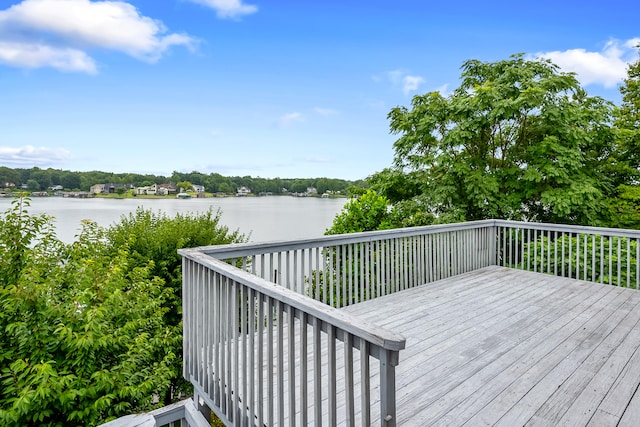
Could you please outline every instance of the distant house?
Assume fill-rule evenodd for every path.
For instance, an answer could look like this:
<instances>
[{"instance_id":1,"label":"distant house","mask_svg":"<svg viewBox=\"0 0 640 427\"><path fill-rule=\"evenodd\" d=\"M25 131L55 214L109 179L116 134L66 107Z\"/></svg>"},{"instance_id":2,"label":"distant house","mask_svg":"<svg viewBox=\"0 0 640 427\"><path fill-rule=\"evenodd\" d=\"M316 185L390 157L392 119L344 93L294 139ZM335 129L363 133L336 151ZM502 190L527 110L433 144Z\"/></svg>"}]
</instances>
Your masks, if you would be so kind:
<instances>
[{"instance_id":1,"label":"distant house","mask_svg":"<svg viewBox=\"0 0 640 427\"><path fill-rule=\"evenodd\" d=\"M49 187L49 190L54 191L60 191L64 189L65 188L61 185L57 185Z\"/></svg>"},{"instance_id":2,"label":"distant house","mask_svg":"<svg viewBox=\"0 0 640 427\"><path fill-rule=\"evenodd\" d=\"M135 194L138 195L158 195L158 188L157 184L154 183L153 185L149 186L141 187L137 187L135 190Z\"/></svg>"},{"instance_id":3,"label":"distant house","mask_svg":"<svg viewBox=\"0 0 640 427\"><path fill-rule=\"evenodd\" d=\"M237 188L236 196L242 197L244 196L248 196L251 192L252 191L248 188L244 186Z\"/></svg>"},{"instance_id":4,"label":"distant house","mask_svg":"<svg viewBox=\"0 0 640 427\"><path fill-rule=\"evenodd\" d=\"M108 183L104 184L95 184L90 187L90 193L99 194L112 194L117 193L118 188L123 188L125 191L133 187L129 184Z\"/></svg>"},{"instance_id":5,"label":"distant house","mask_svg":"<svg viewBox=\"0 0 640 427\"><path fill-rule=\"evenodd\" d=\"M318 193L317 189L314 187L307 187L307 189L306 193L309 195L317 195Z\"/></svg>"},{"instance_id":6,"label":"distant house","mask_svg":"<svg viewBox=\"0 0 640 427\"><path fill-rule=\"evenodd\" d=\"M130 189L134 187L130 184L114 184L110 183L105 185L105 189L104 192L108 194L113 194L118 192L118 189L124 189L125 191Z\"/></svg>"},{"instance_id":7,"label":"distant house","mask_svg":"<svg viewBox=\"0 0 640 427\"><path fill-rule=\"evenodd\" d=\"M203 185L199 185L193 184L192 186L195 192L198 193L204 193L205 191L205 187Z\"/></svg>"},{"instance_id":8,"label":"distant house","mask_svg":"<svg viewBox=\"0 0 640 427\"><path fill-rule=\"evenodd\" d=\"M90 192L95 194L99 194L103 193L105 186L105 184L94 184L94 185L90 187Z\"/></svg>"},{"instance_id":9,"label":"distant house","mask_svg":"<svg viewBox=\"0 0 640 427\"><path fill-rule=\"evenodd\" d=\"M15 188L16 186L16 184L11 182L0 182L0 188Z\"/></svg>"},{"instance_id":10,"label":"distant house","mask_svg":"<svg viewBox=\"0 0 640 427\"><path fill-rule=\"evenodd\" d=\"M178 193L176 185L173 183L169 183L167 184L159 184L158 187L158 192L165 192L166 189L166 194L174 194Z\"/></svg>"}]
</instances>

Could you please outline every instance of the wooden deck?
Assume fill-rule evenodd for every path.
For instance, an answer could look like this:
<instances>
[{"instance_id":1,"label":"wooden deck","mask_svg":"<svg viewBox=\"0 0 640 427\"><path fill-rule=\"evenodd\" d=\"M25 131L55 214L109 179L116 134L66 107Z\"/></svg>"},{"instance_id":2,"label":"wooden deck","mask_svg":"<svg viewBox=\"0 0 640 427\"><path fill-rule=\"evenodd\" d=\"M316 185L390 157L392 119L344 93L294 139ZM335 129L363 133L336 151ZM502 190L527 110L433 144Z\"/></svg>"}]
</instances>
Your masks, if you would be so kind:
<instances>
[{"instance_id":1,"label":"wooden deck","mask_svg":"<svg viewBox=\"0 0 640 427\"><path fill-rule=\"evenodd\" d=\"M640 426L640 292L635 290L492 266L358 304L344 309L369 321L402 334L406 337L406 349L400 352L400 363L396 370L398 422L399 426L454 425L547 426L551 425Z\"/></svg>"}]
</instances>

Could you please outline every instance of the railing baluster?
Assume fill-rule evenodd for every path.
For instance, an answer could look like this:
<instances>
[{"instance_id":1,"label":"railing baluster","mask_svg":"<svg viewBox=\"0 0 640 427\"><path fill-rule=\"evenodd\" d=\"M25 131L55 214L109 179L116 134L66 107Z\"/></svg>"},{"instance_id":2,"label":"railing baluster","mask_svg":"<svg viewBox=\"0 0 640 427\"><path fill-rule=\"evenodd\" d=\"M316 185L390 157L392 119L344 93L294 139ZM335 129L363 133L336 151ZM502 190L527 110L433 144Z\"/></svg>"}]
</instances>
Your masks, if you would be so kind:
<instances>
[{"instance_id":1,"label":"railing baluster","mask_svg":"<svg viewBox=\"0 0 640 427\"><path fill-rule=\"evenodd\" d=\"M580 260L581 254L580 247L581 235L577 233L575 238L576 244L576 251L575 249L576 257L576 274L575 278L579 280L580 278L580 270L581 264Z\"/></svg>"},{"instance_id":2,"label":"railing baluster","mask_svg":"<svg viewBox=\"0 0 640 427\"><path fill-rule=\"evenodd\" d=\"M240 426L240 421L238 415L240 401L239 398L240 382L239 377L240 369L239 326L239 286L236 281L232 281L232 299L231 306L233 311L231 324L232 332L231 337L233 345L233 364L232 368L233 374L233 379L230 390L237 390L233 395L233 401L231 409L229 412L231 415L231 420L234 421L234 425L238 427Z\"/></svg>"},{"instance_id":3,"label":"railing baluster","mask_svg":"<svg viewBox=\"0 0 640 427\"><path fill-rule=\"evenodd\" d=\"M590 280L595 282L596 274L596 235L592 233L592 243L591 241L592 246L591 255L592 253L592 258L591 262L592 262L591 276Z\"/></svg>"},{"instance_id":4,"label":"railing baluster","mask_svg":"<svg viewBox=\"0 0 640 427\"><path fill-rule=\"evenodd\" d=\"M256 374L258 383L257 388L257 426L264 426L264 376L265 375L264 368L265 363L264 356L264 344L265 324L266 322L264 308L265 303L261 295L258 292L257 297L258 312L257 315L257 361L256 365L257 370ZM270 359L268 363L272 363Z\"/></svg>"},{"instance_id":5,"label":"railing baluster","mask_svg":"<svg viewBox=\"0 0 640 427\"><path fill-rule=\"evenodd\" d=\"M619 236L617 239L617 286L621 286L621 268L622 262L621 243L621 239Z\"/></svg>"},{"instance_id":6,"label":"railing baluster","mask_svg":"<svg viewBox=\"0 0 640 427\"><path fill-rule=\"evenodd\" d=\"M249 347L248 351L249 357L248 371L249 379L249 392L246 398L249 406L248 408L248 419L249 423L253 423L255 418L255 409L257 405L255 404L256 390L255 378L256 372L255 368L256 364L255 352L256 328L256 309L257 311L256 291L250 288L248 297L249 301L248 307L249 311L249 330L248 337Z\"/></svg>"},{"instance_id":7,"label":"railing baluster","mask_svg":"<svg viewBox=\"0 0 640 427\"><path fill-rule=\"evenodd\" d=\"M285 341L283 326L284 328L284 304L280 301L276 303L277 317L277 371L276 375L277 379L277 396L278 418L278 425L283 426L285 413L284 408L284 380L286 376L284 369L284 339Z\"/></svg>"},{"instance_id":8,"label":"railing baluster","mask_svg":"<svg viewBox=\"0 0 640 427\"><path fill-rule=\"evenodd\" d=\"M627 288L631 288L631 239L628 238L624 240L628 241L627 242L627 255L625 256L625 260L627 263Z\"/></svg>"},{"instance_id":9,"label":"railing baluster","mask_svg":"<svg viewBox=\"0 0 640 427\"><path fill-rule=\"evenodd\" d=\"M345 398L346 424L352 427L355 423L354 388L353 356L353 336L349 333L344 333L344 376Z\"/></svg>"},{"instance_id":10,"label":"railing baluster","mask_svg":"<svg viewBox=\"0 0 640 427\"><path fill-rule=\"evenodd\" d=\"M613 237L609 237L609 285L613 284L613 255L612 257L613 251Z\"/></svg>"},{"instance_id":11,"label":"railing baluster","mask_svg":"<svg viewBox=\"0 0 640 427\"><path fill-rule=\"evenodd\" d=\"M288 374L288 393L289 399L288 403L289 409L289 426L296 426L296 380L295 357L295 342L296 338L295 333L295 310L290 304L287 308L288 344L288 364L287 368ZM303 411L305 408L301 408Z\"/></svg>"},{"instance_id":12,"label":"railing baluster","mask_svg":"<svg viewBox=\"0 0 640 427\"><path fill-rule=\"evenodd\" d=\"M241 310L240 317L240 327L241 341L242 355L241 359L242 361L240 374L242 378L242 394L239 398L241 403L240 409L238 410L241 415L238 419L237 425L238 423L239 425L246 416L248 389L248 357L247 350L248 328L248 302L247 287L240 285L240 306Z\"/></svg>"},{"instance_id":13,"label":"railing baluster","mask_svg":"<svg viewBox=\"0 0 640 427\"><path fill-rule=\"evenodd\" d=\"M329 425L334 427L337 423L337 386L336 363L336 335L335 327L331 325L328 325L328 376L329 374L328 385Z\"/></svg>"},{"instance_id":14,"label":"railing baluster","mask_svg":"<svg viewBox=\"0 0 640 427\"><path fill-rule=\"evenodd\" d=\"M300 372L301 377L300 380L300 405L301 415L300 426L306 426L309 424L308 419L308 343L308 325L307 314L301 310L300 315L300 363L301 361Z\"/></svg>"},{"instance_id":15,"label":"railing baluster","mask_svg":"<svg viewBox=\"0 0 640 427\"><path fill-rule=\"evenodd\" d=\"M322 427L322 364L321 353L322 355L321 331L322 327L321 322L317 317L313 317L313 347L314 369L314 393L315 397L314 402L314 425L318 427Z\"/></svg>"},{"instance_id":16,"label":"railing baluster","mask_svg":"<svg viewBox=\"0 0 640 427\"><path fill-rule=\"evenodd\" d=\"M362 420L361 424L363 427L370 426L371 422L370 393L370 378L371 378L369 362L369 343L364 339L360 338L360 379L361 401Z\"/></svg>"},{"instance_id":17,"label":"railing baluster","mask_svg":"<svg viewBox=\"0 0 640 427\"><path fill-rule=\"evenodd\" d=\"M276 400L274 394L274 390L275 386L274 381L275 378L274 373L274 314L275 307L274 300L268 296L267 303L267 361L268 365L267 388L267 407L268 415L267 413L268 426L274 426L274 408L276 404Z\"/></svg>"},{"instance_id":18,"label":"railing baluster","mask_svg":"<svg viewBox=\"0 0 640 427\"><path fill-rule=\"evenodd\" d=\"M601 235L600 238L600 284L604 283L604 276L603 272L604 268L604 235Z\"/></svg>"}]
</instances>

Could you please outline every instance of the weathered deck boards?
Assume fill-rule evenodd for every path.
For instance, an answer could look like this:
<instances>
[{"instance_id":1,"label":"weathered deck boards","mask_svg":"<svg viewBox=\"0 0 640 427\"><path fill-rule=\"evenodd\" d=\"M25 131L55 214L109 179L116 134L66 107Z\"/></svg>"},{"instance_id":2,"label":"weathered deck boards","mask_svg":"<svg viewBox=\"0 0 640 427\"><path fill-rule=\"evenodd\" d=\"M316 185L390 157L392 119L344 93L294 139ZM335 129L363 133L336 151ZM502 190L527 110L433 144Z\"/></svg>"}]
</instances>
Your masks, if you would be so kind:
<instances>
[{"instance_id":1,"label":"weathered deck boards","mask_svg":"<svg viewBox=\"0 0 640 427\"><path fill-rule=\"evenodd\" d=\"M408 339L406 349L401 352L397 375L398 426L447 425L498 425L507 426L530 425L629 425L640 425L640 291L497 267L489 267L352 306L344 309L402 334Z\"/></svg>"}]
</instances>

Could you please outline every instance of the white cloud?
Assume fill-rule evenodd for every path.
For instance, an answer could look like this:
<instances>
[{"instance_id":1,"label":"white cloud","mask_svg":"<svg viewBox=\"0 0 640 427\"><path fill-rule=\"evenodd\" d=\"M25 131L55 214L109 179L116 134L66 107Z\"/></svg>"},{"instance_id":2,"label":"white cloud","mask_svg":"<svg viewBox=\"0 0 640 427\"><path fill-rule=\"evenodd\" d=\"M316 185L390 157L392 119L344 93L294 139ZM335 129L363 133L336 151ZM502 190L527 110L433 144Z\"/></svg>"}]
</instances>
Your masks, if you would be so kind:
<instances>
[{"instance_id":1,"label":"white cloud","mask_svg":"<svg viewBox=\"0 0 640 427\"><path fill-rule=\"evenodd\" d=\"M423 78L419 76L414 76L408 75L403 77L403 91L405 95L411 92L416 91L421 84L425 82Z\"/></svg>"},{"instance_id":2,"label":"white cloud","mask_svg":"<svg viewBox=\"0 0 640 427\"><path fill-rule=\"evenodd\" d=\"M628 63L634 61L637 57L635 47L640 42L640 38L634 38L622 43L617 40L610 40L600 52L594 52L583 49L571 49L563 51L554 51L537 53L536 56L549 59L564 71L576 73L576 77L583 85L598 84L608 88L614 87L626 77Z\"/></svg>"},{"instance_id":3,"label":"white cloud","mask_svg":"<svg viewBox=\"0 0 640 427\"><path fill-rule=\"evenodd\" d=\"M252 14L258 11L258 7L254 5L243 5L241 0L188 0L194 3L200 4L215 10L218 17L223 19L228 18L235 18L244 15Z\"/></svg>"},{"instance_id":4,"label":"white cloud","mask_svg":"<svg viewBox=\"0 0 640 427\"><path fill-rule=\"evenodd\" d=\"M289 127L292 123L304 121L304 118L302 114L298 112L291 112L293 113L288 113L280 117L278 121L278 124L280 128L284 128Z\"/></svg>"},{"instance_id":5,"label":"white cloud","mask_svg":"<svg viewBox=\"0 0 640 427\"><path fill-rule=\"evenodd\" d=\"M406 72L402 70L394 70L386 73L387 79L395 86L401 87L404 94L406 95L417 90L418 90L419 86L426 82L423 77L419 76L410 75ZM374 76L373 78L376 82L380 81L379 77Z\"/></svg>"},{"instance_id":6,"label":"white cloud","mask_svg":"<svg viewBox=\"0 0 640 427\"><path fill-rule=\"evenodd\" d=\"M51 165L59 161L68 159L70 156L70 152L64 149L56 149L44 147L35 147L28 145L23 147L14 147L0 146L0 164L7 164L17 166L23 166L27 167Z\"/></svg>"},{"instance_id":7,"label":"white cloud","mask_svg":"<svg viewBox=\"0 0 640 427\"><path fill-rule=\"evenodd\" d=\"M187 34L168 33L162 22L141 15L133 5L120 1L61 0L25 0L20 3L0 12L0 41L5 47L5 53L2 57L6 64L18 66L47 66L66 71L76 71L95 72L95 64L86 51L95 48L122 52L135 58L155 63L172 46L184 46L192 50L197 42ZM26 61L36 65L25 65Z\"/></svg>"},{"instance_id":8,"label":"white cloud","mask_svg":"<svg viewBox=\"0 0 640 427\"><path fill-rule=\"evenodd\" d=\"M76 49L66 48L57 48L50 46L39 44L18 43L4 42L0 41L0 63L26 68L38 68L46 66L50 66L62 71L69 71L73 72L77 71L93 74L97 71L95 62L84 52Z\"/></svg>"},{"instance_id":9,"label":"white cloud","mask_svg":"<svg viewBox=\"0 0 640 427\"><path fill-rule=\"evenodd\" d=\"M328 116L333 115L338 113L338 111L333 109L327 108L316 107L312 110L316 113L322 116Z\"/></svg>"}]
</instances>

